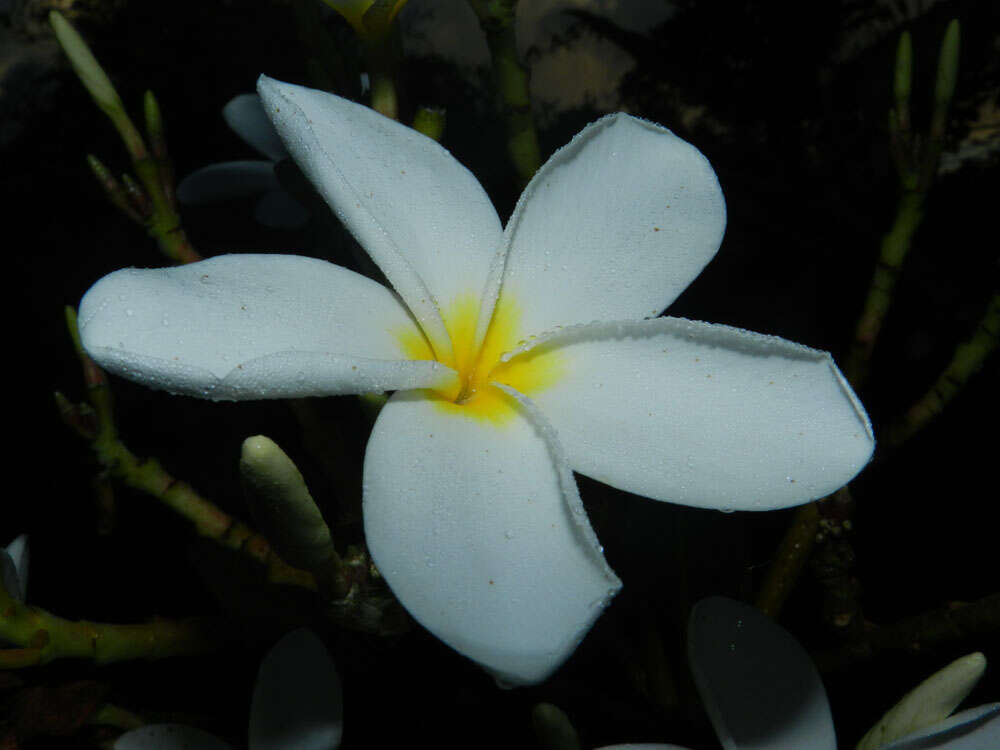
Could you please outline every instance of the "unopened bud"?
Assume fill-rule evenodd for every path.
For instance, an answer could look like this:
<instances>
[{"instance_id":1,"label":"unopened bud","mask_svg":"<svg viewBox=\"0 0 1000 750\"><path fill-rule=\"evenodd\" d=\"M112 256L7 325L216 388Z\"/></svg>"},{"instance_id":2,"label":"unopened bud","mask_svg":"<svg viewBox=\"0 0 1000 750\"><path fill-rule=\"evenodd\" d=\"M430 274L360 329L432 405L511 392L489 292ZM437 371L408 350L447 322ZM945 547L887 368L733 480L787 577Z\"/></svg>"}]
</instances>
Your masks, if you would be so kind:
<instances>
[{"instance_id":1,"label":"unopened bud","mask_svg":"<svg viewBox=\"0 0 1000 750\"><path fill-rule=\"evenodd\" d=\"M330 531L308 490L301 474L288 456L269 438L260 435L248 438L243 442L240 465L251 513L280 556L294 566L309 570L325 567L335 554Z\"/></svg>"},{"instance_id":2,"label":"unopened bud","mask_svg":"<svg viewBox=\"0 0 1000 750\"><path fill-rule=\"evenodd\" d=\"M893 706L859 742L856 750L872 750L945 720L970 693L985 671L986 660L983 654L977 652L956 660L921 683Z\"/></svg>"},{"instance_id":3,"label":"unopened bud","mask_svg":"<svg viewBox=\"0 0 1000 750\"><path fill-rule=\"evenodd\" d=\"M534 706L531 717L534 732L540 746L548 750L580 750L581 745L576 731L567 715L558 707L550 703L539 703Z\"/></svg>"},{"instance_id":4,"label":"unopened bud","mask_svg":"<svg viewBox=\"0 0 1000 750\"><path fill-rule=\"evenodd\" d=\"M84 40L72 25L57 10L52 10L48 17L57 39L68 57L75 72L98 106L111 120L120 134L133 159L144 158L146 154L145 145L128 116L120 98L110 80Z\"/></svg>"},{"instance_id":5,"label":"unopened bud","mask_svg":"<svg viewBox=\"0 0 1000 750\"><path fill-rule=\"evenodd\" d=\"M935 91L935 102L940 106L947 106L953 96L955 90L959 65L960 39L960 25L956 18L950 22L945 33L940 52Z\"/></svg>"}]
</instances>

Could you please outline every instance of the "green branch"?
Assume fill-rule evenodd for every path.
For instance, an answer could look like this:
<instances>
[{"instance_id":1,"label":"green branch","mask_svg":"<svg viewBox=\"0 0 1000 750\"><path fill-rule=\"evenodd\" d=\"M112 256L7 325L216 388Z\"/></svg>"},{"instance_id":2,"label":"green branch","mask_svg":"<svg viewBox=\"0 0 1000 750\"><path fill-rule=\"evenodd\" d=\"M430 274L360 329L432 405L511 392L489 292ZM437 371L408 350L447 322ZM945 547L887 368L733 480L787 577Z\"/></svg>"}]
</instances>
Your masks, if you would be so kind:
<instances>
[{"instance_id":1,"label":"green branch","mask_svg":"<svg viewBox=\"0 0 1000 750\"><path fill-rule=\"evenodd\" d=\"M956 84L960 44L960 31L958 21L954 19L947 28L940 50L931 123L926 133L918 133L911 127L909 102L912 88L912 42L908 32L902 33L897 51L894 79L894 105L889 114L890 149L900 183L901 193L892 227L882 240L878 259L844 370L845 375L856 389L867 379L872 354L885 317L891 305L898 275L923 218L925 201L936 175L944 138L945 123Z\"/></svg>"},{"instance_id":2,"label":"green branch","mask_svg":"<svg viewBox=\"0 0 1000 750\"><path fill-rule=\"evenodd\" d=\"M972 603L953 603L947 607L920 614L889 625L864 628L862 637L837 649L813 654L814 661L821 672L839 671L873 658L886 651L901 651L918 652L924 649L980 634L995 634L1000 628L1000 593L995 593Z\"/></svg>"},{"instance_id":3,"label":"green branch","mask_svg":"<svg viewBox=\"0 0 1000 750\"><path fill-rule=\"evenodd\" d=\"M987 305L987 310L971 337L957 346L951 360L929 390L908 409L889 431L889 441L893 446L902 443L943 411L946 406L959 392L970 378L981 369L985 361L997 348L1000 337L1000 293L995 293Z\"/></svg>"},{"instance_id":4,"label":"green branch","mask_svg":"<svg viewBox=\"0 0 1000 750\"><path fill-rule=\"evenodd\" d=\"M222 631L208 620L192 620L176 621L160 620L139 624L113 624L66 620L39 608L26 605L12 597L0 583L0 640L14 644L14 648L0 649L0 669L24 668L45 664L60 658L83 658L102 664L138 659L156 659L185 654L202 653L216 649L219 644L216 634Z\"/></svg>"},{"instance_id":5,"label":"green branch","mask_svg":"<svg viewBox=\"0 0 1000 750\"><path fill-rule=\"evenodd\" d=\"M184 233L177 210L173 186L173 176L167 153L162 119L159 107L152 92L147 91L144 98L144 112L147 135L152 145L148 147L126 111L117 91L82 37L58 11L52 10L49 15L50 23L75 72L97 105L108 117L118 132L129 154L141 186L123 176L124 187L118 183L107 168L92 155L87 156L88 163L113 204L132 220L144 225L149 235L156 240L162 252L175 263L187 263L202 259Z\"/></svg>"},{"instance_id":6,"label":"green branch","mask_svg":"<svg viewBox=\"0 0 1000 750\"><path fill-rule=\"evenodd\" d=\"M114 421L110 390L105 375L80 346L75 314L71 308L66 308L67 322L84 375L88 390L89 406L73 404L60 394L55 396L64 420L89 442L99 462L106 472L126 485L150 495L193 524L197 533L228 549L240 552L265 567L267 581L316 589L316 579L309 573L291 566L275 554L268 540L231 516L200 494L188 484L173 477L153 458L140 459L128 449L118 436Z\"/></svg>"},{"instance_id":7,"label":"green branch","mask_svg":"<svg viewBox=\"0 0 1000 750\"><path fill-rule=\"evenodd\" d=\"M517 0L468 0L470 6L477 16L484 32L491 54L494 76L501 100L507 127L507 146L509 155L523 186L528 182L541 165L541 155L531 107L529 82L530 74L527 68L521 64L517 52L514 22Z\"/></svg>"}]
</instances>

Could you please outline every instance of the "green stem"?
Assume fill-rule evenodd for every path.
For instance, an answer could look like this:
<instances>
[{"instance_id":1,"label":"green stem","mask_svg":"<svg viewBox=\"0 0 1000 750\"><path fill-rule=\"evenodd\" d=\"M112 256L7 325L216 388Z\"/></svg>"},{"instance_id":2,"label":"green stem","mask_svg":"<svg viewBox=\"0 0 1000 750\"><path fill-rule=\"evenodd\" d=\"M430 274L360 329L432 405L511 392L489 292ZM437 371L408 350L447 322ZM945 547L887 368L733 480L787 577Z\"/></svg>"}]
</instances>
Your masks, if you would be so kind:
<instances>
[{"instance_id":1,"label":"green stem","mask_svg":"<svg viewBox=\"0 0 1000 750\"><path fill-rule=\"evenodd\" d=\"M316 589L316 579L307 572L292 567L274 553L267 539L235 519L198 493L188 484L178 480L165 471L156 459L139 459L120 441L115 424L110 389L105 375L83 350L80 342L75 312L66 308L67 325L78 357L82 365L90 402L98 424L91 444L100 464L113 476L128 486L150 495L193 524L198 534L209 538L226 548L245 554L265 567L268 581Z\"/></svg>"},{"instance_id":2,"label":"green stem","mask_svg":"<svg viewBox=\"0 0 1000 750\"><path fill-rule=\"evenodd\" d=\"M471 7L476 14L486 36L491 55L496 84L500 95L507 127L507 146L509 155L522 184L526 184L541 165L541 155L531 107L529 80L530 74L527 68L521 64L517 52L514 19L517 0L468 0Z\"/></svg>"},{"instance_id":3,"label":"green stem","mask_svg":"<svg viewBox=\"0 0 1000 750\"><path fill-rule=\"evenodd\" d=\"M955 602L946 607L917 615L892 624L874 627L869 624L858 639L836 649L812 654L813 660L821 673L840 671L869 660L886 651L917 653L972 636L995 634L1000 627L1000 593L994 593L972 603Z\"/></svg>"},{"instance_id":4,"label":"green stem","mask_svg":"<svg viewBox=\"0 0 1000 750\"><path fill-rule=\"evenodd\" d=\"M371 108L390 119L398 120L398 102L394 77L391 73L384 71L373 71L370 73L371 79Z\"/></svg>"},{"instance_id":5,"label":"green stem","mask_svg":"<svg viewBox=\"0 0 1000 750\"><path fill-rule=\"evenodd\" d=\"M148 134L153 145L152 154L128 115L115 88L84 40L58 11L51 11L49 17L55 33L73 68L99 108L104 112L118 132L129 154L136 173L145 190L137 192L138 203L143 207L140 214L122 205L123 198L120 189L100 162L92 157L88 158L91 168L114 203L132 219L140 218L165 255L176 263L187 263L202 259L184 233L173 199L172 173L166 155L166 146L160 109L151 92L145 92L144 109Z\"/></svg>"},{"instance_id":6,"label":"green stem","mask_svg":"<svg viewBox=\"0 0 1000 750\"><path fill-rule=\"evenodd\" d=\"M791 526L781 541L756 600L756 606L761 612L775 619L794 587L811 553L819 526L820 517L817 501L798 507Z\"/></svg>"},{"instance_id":7,"label":"green stem","mask_svg":"<svg viewBox=\"0 0 1000 750\"><path fill-rule=\"evenodd\" d=\"M445 110L422 106L418 108L412 124L413 129L436 141L440 141L445 127L446 117Z\"/></svg>"},{"instance_id":8,"label":"green stem","mask_svg":"<svg viewBox=\"0 0 1000 750\"><path fill-rule=\"evenodd\" d=\"M208 652L216 648L218 625L205 620L168 621L161 620L140 624L111 624L86 621L69 621L36 607L30 607L13 598L0 585L0 639L15 644L16 648L0 649L0 669L21 668L45 664L59 658L84 658L102 664L138 659L156 659L177 655Z\"/></svg>"},{"instance_id":9,"label":"green stem","mask_svg":"<svg viewBox=\"0 0 1000 750\"><path fill-rule=\"evenodd\" d=\"M903 262L911 247L913 237L923 219L924 192L905 191L900 197L893 226L883 238L880 253L863 310L856 327L854 338L845 368L845 374L854 387L858 388L866 380L869 370L871 356L885 317L891 304L895 287Z\"/></svg>"},{"instance_id":10,"label":"green stem","mask_svg":"<svg viewBox=\"0 0 1000 750\"><path fill-rule=\"evenodd\" d=\"M889 430L889 441L893 446L902 443L938 415L959 392L970 378L981 369L986 359L997 348L1000 337L1000 293L995 293L988 304L986 312L971 337L957 346L952 359L928 391L906 411L902 418Z\"/></svg>"},{"instance_id":11,"label":"green stem","mask_svg":"<svg viewBox=\"0 0 1000 750\"><path fill-rule=\"evenodd\" d=\"M362 40L366 65L371 87L370 108L391 119L399 120L399 109L396 82L396 64L399 52L399 42L395 27L391 27L383 33Z\"/></svg>"},{"instance_id":12,"label":"green stem","mask_svg":"<svg viewBox=\"0 0 1000 750\"><path fill-rule=\"evenodd\" d=\"M129 730L144 726L146 722L139 716L114 704L106 703L99 707L88 720L89 724L112 726L122 730Z\"/></svg>"}]
</instances>

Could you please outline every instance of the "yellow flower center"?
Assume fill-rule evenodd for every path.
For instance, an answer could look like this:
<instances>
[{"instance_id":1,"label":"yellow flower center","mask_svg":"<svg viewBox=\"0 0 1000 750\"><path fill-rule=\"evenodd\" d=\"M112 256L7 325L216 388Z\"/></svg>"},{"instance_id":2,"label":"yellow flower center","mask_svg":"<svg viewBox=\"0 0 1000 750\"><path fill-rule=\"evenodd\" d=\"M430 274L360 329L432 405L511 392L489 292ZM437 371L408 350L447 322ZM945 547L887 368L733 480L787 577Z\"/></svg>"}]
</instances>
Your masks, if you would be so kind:
<instances>
[{"instance_id":1,"label":"yellow flower center","mask_svg":"<svg viewBox=\"0 0 1000 750\"><path fill-rule=\"evenodd\" d=\"M455 370L459 375L457 383L447 390L428 392L438 406L446 411L502 423L513 414L509 396L490 384L496 382L508 385L529 397L555 382L563 371L563 362L556 352L533 350L502 361L500 356L524 343L518 340L520 313L518 305L507 295L501 297L494 311L483 345L476 349L475 338L479 301L475 294L467 294L459 297L441 313L452 341L454 358L438 357L439 361ZM435 356L425 337L417 331L412 330L395 334L407 358L419 360L434 360Z\"/></svg>"}]
</instances>

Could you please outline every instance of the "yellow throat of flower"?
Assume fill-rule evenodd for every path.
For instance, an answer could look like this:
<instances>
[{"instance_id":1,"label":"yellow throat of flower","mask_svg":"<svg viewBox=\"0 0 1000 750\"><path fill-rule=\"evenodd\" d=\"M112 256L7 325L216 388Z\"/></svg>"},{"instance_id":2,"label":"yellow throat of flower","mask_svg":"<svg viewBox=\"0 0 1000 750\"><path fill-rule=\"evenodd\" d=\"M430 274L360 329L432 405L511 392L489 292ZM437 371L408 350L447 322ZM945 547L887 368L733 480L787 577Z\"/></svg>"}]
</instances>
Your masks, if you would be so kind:
<instances>
[{"instance_id":1,"label":"yellow throat of flower","mask_svg":"<svg viewBox=\"0 0 1000 750\"><path fill-rule=\"evenodd\" d=\"M529 397L556 381L564 370L560 356L544 346L502 361L500 356L525 342L518 339L520 316L519 306L507 296L502 296L495 309L483 345L478 349L474 346L479 304L476 295L466 293L441 312L455 351L453 358L438 357L439 361L457 371L459 375L457 382L448 389L431 392L436 405L449 412L496 422L506 421L514 412L510 397L491 383L499 382L509 386ZM408 359L435 360L434 352L423 335L415 331L397 332L397 339Z\"/></svg>"}]
</instances>

